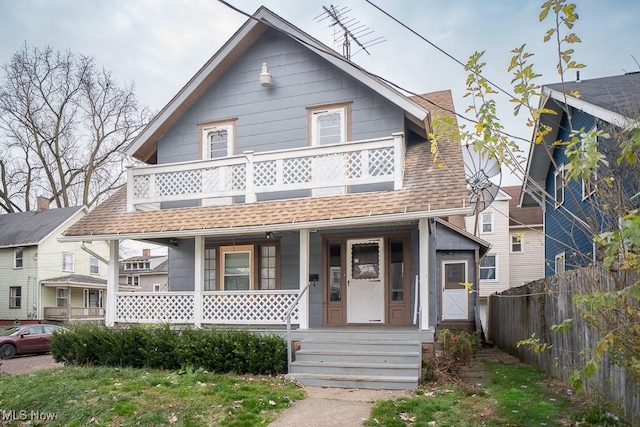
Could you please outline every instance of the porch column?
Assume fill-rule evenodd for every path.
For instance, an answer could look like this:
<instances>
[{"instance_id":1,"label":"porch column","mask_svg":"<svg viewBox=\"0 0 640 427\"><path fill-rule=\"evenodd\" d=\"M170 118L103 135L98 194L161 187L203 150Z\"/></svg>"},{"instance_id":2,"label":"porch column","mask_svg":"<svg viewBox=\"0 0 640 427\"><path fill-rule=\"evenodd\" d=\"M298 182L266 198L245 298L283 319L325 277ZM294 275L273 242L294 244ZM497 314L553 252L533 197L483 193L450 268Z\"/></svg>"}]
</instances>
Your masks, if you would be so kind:
<instances>
[{"instance_id":1,"label":"porch column","mask_svg":"<svg viewBox=\"0 0 640 427\"><path fill-rule=\"evenodd\" d=\"M116 293L118 289L119 277L119 240L109 241L109 258L107 280L107 291L105 315L105 324L110 327L114 325L116 316Z\"/></svg>"},{"instance_id":2,"label":"porch column","mask_svg":"<svg viewBox=\"0 0 640 427\"><path fill-rule=\"evenodd\" d=\"M419 220L418 228L419 226L419 292L420 322L422 331L430 329L429 320L429 239L428 218L423 218Z\"/></svg>"},{"instance_id":3,"label":"porch column","mask_svg":"<svg viewBox=\"0 0 640 427\"><path fill-rule=\"evenodd\" d=\"M299 232L300 245L299 256L300 272L299 281L300 293L306 287L309 282L309 229L301 229ZM309 310L309 290L300 298L298 306L299 328L302 329L309 329L309 320L308 316Z\"/></svg>"},{"instance_id":4,"label":"porch column","mask_svg":"<svg viewBox=\"0 0 640 427\"><path fill-rule=\"evenodd\" d=\"M202 294L204 278L204 263L205 241L204 236L195 236L195 260L194 283L194 326L197 328L201 328L202 320L203 309L202 305L203 301Z\"/></svg>"}]
</instances>

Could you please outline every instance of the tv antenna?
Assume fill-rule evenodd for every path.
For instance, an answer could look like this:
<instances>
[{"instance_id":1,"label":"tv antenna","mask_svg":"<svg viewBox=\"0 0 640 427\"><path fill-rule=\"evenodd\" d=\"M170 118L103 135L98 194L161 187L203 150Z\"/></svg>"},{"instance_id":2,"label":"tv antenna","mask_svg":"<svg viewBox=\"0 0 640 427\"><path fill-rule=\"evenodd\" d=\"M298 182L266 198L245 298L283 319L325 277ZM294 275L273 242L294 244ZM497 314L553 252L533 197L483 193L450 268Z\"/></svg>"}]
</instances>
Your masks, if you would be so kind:
<instances>
[{"instance_id":1,"label":"tv antenna","mask_svg":"<svg viewBox=\"0 0 640 427\"><path fill-rule=\"evenodd\" d=\"M500 189L502 175L500 165L496 157L488 153L479 153L471 144L467 143L462 148L463 159L466 181L470 202L475 205L473 213L475 217L474 235L478 234L478 219L479 213L485 210L493 201L497 195Z\"/></svg>"},{"instance_id":2,"label":"tv antenna","mask_svg":"<svg viewBox=\"0 0 640 427\"><path fill-rule=\"evenodd\" d=\"M323 6L324 12L313 19L319 23L328 19L329 23L328 26L334 28L334 47L339 44L342 44L343 56L349 60L359 52L364 51L370 55L368 48L387 40L383 37L373 37L374 31L354 18L350 18L347 14L353 10L345 7L331 5L329 6ZM352 56L351 51L351 42L354 42L360 49L356 51Z\"/></svg>"}]
</instances>

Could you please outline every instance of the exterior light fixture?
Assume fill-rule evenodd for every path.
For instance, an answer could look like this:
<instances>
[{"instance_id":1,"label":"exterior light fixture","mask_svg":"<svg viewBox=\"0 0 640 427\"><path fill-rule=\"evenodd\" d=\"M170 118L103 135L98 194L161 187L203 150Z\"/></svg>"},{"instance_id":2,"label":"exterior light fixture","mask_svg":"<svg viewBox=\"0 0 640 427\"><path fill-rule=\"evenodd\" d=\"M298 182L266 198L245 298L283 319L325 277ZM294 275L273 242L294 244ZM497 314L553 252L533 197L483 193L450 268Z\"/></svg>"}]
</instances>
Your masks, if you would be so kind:
<instances>
[{"instance_id":1,"label":"exterior light fixture","mask_svg":"<svg viewBox=\"0 0 640 427\"><path fill-rule=\"evenodd\" d=\"M275 238L275 236L273 232L266 232L266 239L271 240Z\"/></svg>"},{"instance_id":2,"label":"exterior light fixture","mask_svg":"<svg viewBox=\"0 0 640 427\"><path fill-rule=\"evenodd\" d=\"M262 71L259 75L259 81L262 87L268 88L272 86L273 82L273 78L272 76L268 71L266 62L265 61L262 65Z\"/></svg>"}]
</instances>

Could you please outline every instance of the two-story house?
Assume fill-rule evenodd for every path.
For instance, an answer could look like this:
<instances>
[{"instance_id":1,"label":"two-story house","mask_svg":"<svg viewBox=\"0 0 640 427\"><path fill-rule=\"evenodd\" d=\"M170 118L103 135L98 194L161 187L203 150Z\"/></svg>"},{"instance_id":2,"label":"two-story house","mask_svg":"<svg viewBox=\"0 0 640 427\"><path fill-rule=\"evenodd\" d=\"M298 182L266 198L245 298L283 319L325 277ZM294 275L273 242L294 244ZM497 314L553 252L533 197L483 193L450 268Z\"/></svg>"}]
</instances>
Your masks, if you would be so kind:
<instances>
[{"instance_id":1,"label":"two-story house","mask_svg":"<svg viewBox=\"0 0 640 427\"><path fill-rule=\"evenodd\" d=\"M168 257L165 255L151 255L151 249L143 249L141 255L127 258L120 261L120 274L119 289L140 292L160 292L168 290Z\"/></svg>"},{"instance_id":2,"label":"two-story house","mask_svg":"<svg viewBox=\"0 0 640 427\"><path fill-rule=\"evenodd\" d=\"M600 233L616 230L620 217L630 209L639 205L640 199L632 197L640 190L640 180L637 167L628 167L625 163L618 165L616 160L620 151L620 142L625 139L624 130L640 118L640 73L545 85L542 89L544 97L540 105L555 114L544 114L540 119L540 126L547 126L549 131L540 144L531 144L521 202L522 206L541 206L544 212L545 236L545 276L597 262L601 256L594 237ZM556 141L568 141L572 136L572 131L589 131L594 129L603 131L612 138L598 137L599 148L608 163L600 163L592 178L587 180L569 180L564 177L568 159L565 146Z\"/></svg>"},{"instance_id":3,"label":"two-story house","mask_svg":"<svg viewBox=\"0 0 640 427\"><path fill-rule=\"evenodd\" d=\"M476 281L476 261L486 250L485 243L441 219L470 213L460 146L450 134L440 136L438 164L434 160L429 139L432 115L453 115L453 104L449 90L410 98L265 8L260 8L175 96L127 149L128 154L148 164L130 169L126 186L64 233L63 241L108 241L111 249L106 306L107 324L162 322L201 325L235 325L281 331L291 322L300 348L290 370L301 383L348 386L409 388L417 386L422 346L434 342L437 327L443 317L472 322L475 299L462 284ZM117 248L121 239L143 240L168 246L168 288L166 292L118 292ZM395 363L386 363L391 352L399 356ZM398 372L403 364L409 373Z\"/></svg>"},{"instance_id":4,"label":"two-story house","mask_svg":"<svg viewBox=\"0 0 640 427\"><path fill-rule=\"evenodd\" d=\"M57 241L63 231L86 215L86 209L79 207L48 209L48 200L41 198L36 211L0 215L0 263L3 273L0 279L0 301L0 323L19 322L90 320L104 320L103 308L106 288L106 265L99 259L108 256L108 244L98 241L90 243L74 242L61 243Z\"/></svg>"}]
</instances>

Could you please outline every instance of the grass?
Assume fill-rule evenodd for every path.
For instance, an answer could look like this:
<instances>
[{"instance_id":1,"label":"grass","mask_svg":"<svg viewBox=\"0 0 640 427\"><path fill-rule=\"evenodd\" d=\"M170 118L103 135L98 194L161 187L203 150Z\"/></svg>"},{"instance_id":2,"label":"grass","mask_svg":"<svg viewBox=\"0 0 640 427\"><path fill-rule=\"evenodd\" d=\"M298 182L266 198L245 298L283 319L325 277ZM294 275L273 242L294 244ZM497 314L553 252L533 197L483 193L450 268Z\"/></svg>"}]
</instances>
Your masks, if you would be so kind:
<instances>
[{"instance_id":1,"label":"grass","mask_svg":"<svg viewBox=\"0 0 640 427\"><path fill-rule=\"evenodd\" d=\"M214 374L199 370L167 371L126 368L76 367L71 366L52 370L44 370L22 375L0 375L0 426L40 425L32 418L33 414L43 417L55 415L55 419L39 423L48 426L163 426L246 426L267 425L295 400L303 398L304 392L292 384L286 383L280 378L263 376L240 376L228 374ZM31 424L24 423L33 419Z\"/></svg>"},{"instance_id":2,"label":"grass","mask_svg":"<svg viewBox=\"0 0 640 427\"><path fill-rule=\"evenodd\" d=\"M428 385L417 392L422 396L383 401L376 404L365 426L384 426L388 427L403 426L443 426L462 427L491 426L559 426L580 425L584 427L593 426L613 426L622 425L604 416L604 412L596 408L590 407L575 396L569 396L548 379L545 375L526 365L505 365L498 362L484 361L492 377L489 383L484 387L448 384Z\"/></svg>"}]
</instances>

